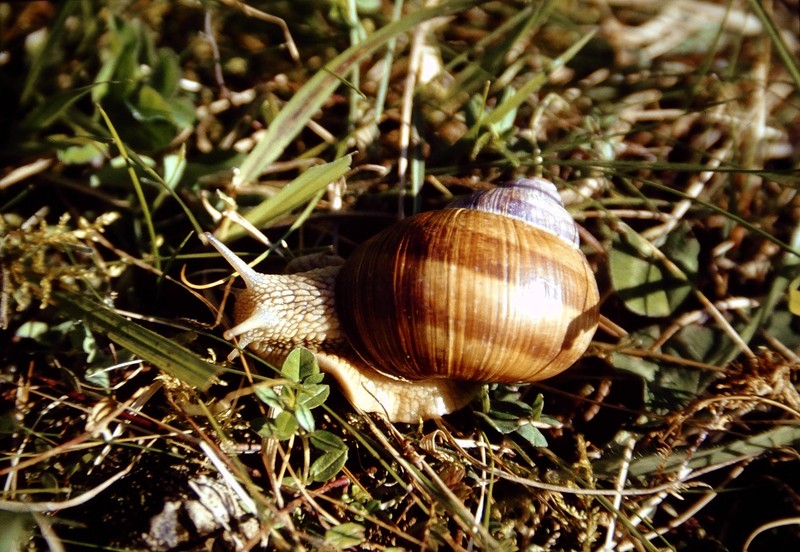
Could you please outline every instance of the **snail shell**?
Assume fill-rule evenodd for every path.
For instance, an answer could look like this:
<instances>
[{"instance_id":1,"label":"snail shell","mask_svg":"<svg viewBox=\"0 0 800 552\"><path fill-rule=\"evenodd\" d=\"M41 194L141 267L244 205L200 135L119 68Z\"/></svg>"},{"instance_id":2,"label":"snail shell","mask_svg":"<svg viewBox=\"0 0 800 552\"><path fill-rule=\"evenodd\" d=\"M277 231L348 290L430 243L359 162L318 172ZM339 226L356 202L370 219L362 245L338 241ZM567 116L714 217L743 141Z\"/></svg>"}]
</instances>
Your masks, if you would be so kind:
<instances>
[{"instance_id":1,"label":"snail shell","mask_svg":"<svg viewBox=\"0 0 800 552\"><path fill-rule=\"evenodd\" d=\"M595 278L579 248L576 225L562 203L553 183L542 179L522 179L452 204L449 208L408 217L361 245L345 263L336 282L336 300L339 319L354 349L367 364L384 373L412 380L435 378L491 382L528 382L552 377L571 366L584 353L597 327L599 298Z\"/></svg>"}]
</instances>

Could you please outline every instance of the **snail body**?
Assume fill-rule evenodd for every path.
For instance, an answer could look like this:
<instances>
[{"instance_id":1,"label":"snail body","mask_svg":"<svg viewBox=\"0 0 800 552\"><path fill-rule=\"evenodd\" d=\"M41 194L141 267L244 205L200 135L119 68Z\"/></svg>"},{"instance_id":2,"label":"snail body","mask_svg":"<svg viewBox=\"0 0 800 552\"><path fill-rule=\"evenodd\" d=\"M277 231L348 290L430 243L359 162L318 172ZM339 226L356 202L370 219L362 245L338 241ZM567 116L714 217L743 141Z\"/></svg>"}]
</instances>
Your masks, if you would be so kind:
<instances>
[{"instance_id":1,"label":"snail body","mask_svg":"<svg viewBox=\"0 0 800 552\"><path fill-rule=\"evenodd\" d=\"M406 218L361 245L342 266L327 266L297 274L265 275L255 272L213 237L209 239L243 277L248 288L238 296L233 318L238 322L224 337L240 336L240 347L249 346L257 354L275 363L296 346L304 346L316 353L320 366L338 380L349 400L366 412L384 412L391 421L411 422L440 416L465 406L483 382L529 382L549 378L571 366L585 352L597 326L599 297L594 276L578 245L576 225L561 202L554 185L544 179L520 179L455 203L447 208Z\"/></svg>"}]
</instances>

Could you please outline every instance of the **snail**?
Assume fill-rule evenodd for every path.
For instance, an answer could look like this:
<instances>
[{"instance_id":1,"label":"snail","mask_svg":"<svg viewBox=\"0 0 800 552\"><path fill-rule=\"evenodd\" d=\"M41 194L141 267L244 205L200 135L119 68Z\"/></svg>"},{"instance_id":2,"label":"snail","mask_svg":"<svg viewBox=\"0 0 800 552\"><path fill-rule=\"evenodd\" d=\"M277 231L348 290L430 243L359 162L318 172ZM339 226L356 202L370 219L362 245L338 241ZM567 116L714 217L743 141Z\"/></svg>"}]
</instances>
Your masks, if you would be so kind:
<instances>
[{"instance_id":1,"label":"snail","mask_svg":"<svg viewBox=\"0 0 800 552\"><path fill-rule=\"evenodd\" d=\"M298 345L314 352L322 369L335 377L349 401L365 412L383 412L391 421L412 423L448 414L468 404L484 382L513 383L537 381L551 377L573 365L587 348L598 325L599 295L594 275L578 245L577 228L551 181L538 178L515 180L456 202L443 209L405 218L362 244L348 259L290 274L259 274L209 233L205 236L242 277L247 287L237 295L234 311L235 326L223 334L227 340L238 335L240 348L247 347L270 362L278 362Z\"/></svg>"}]
</instances>

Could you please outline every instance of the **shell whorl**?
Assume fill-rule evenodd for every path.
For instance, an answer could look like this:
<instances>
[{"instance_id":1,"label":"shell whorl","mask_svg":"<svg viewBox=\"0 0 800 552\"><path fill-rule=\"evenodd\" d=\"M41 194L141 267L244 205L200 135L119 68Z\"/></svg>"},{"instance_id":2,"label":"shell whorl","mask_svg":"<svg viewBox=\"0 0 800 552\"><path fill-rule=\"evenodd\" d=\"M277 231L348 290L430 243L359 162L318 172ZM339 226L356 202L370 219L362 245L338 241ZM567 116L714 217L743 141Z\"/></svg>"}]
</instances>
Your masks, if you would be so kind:
<instances>
[{"instance_id":1,"label":"shell whorl","mask_svg":"<svg viewBox=\"0 0 800 552\"><path fill-rule=\"evenodd\" d=\"M554 184L542 178L520 178L497 186L491 189L478 192L449 204L447 208L464 208L481 210L515 218L557 235L575 248L579 246L578 229L571 215L565 208L562 200Z\"/></svg>"}]
</instances>

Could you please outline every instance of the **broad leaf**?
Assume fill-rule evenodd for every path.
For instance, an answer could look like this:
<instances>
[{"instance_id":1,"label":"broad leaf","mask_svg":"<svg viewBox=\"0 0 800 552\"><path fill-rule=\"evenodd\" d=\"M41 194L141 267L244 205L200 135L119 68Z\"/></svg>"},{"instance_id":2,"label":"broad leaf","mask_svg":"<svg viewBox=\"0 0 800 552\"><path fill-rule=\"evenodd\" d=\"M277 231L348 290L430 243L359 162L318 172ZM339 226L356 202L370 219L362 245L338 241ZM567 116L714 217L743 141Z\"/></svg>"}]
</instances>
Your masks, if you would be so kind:
<instances>
[{"instance_id":1,"label":"broad leaf","mask_svg":"<svg viewBox=\"0 0 800 552\"><path fill-rule=\"evenodd\" d=\"M309 376L319 373L320 370L313 353L304 348L295 348L287 357L282 366L281 373L285 378L293 382L298 383L304 380Z\"/></svg>"},{"instance_id":2,"label":"broad leaf","mask_svg":"<svg viewBox=\"0 0 800 552\"><path fill-rule=\"evenodd\" d=\"M329 480L336 476L345 465L347 458L347 449L342 450L337 450L326 452L320 457L312 463L309 473L311 479L317 482L324 482Z\"/></svg>"},{"instance_id":3,"label":"broad leaf","mask_svg":"<svg viewBox=\"0 0 800 552\"><path fill-rule=\"evenodd\" d=\"M669 316L686 298L692 291L691 282L677 279L665 269L660 259L651 253L652 249L634 232L614 236L609 257L610 272L612 284L624 301L627 308L636 314L652 317L660 317ZM697 272L700 244L685 232L675 230L661 249L662 253L674 261L687 275L692 276Z\"/></svg>"},{"instance_id":4,"label":"broad leaf","mask_svg":"<svg viewBox=\"0 0 800 552\"><path fill-rule=\"evenodd\" d=\"M309 437L311 442L314 447L320 450L326 451L347 450L345 443L336 435L330 432L323 430L313 432Z\"/></svg>"},{"instance_id":5,"label":"broad leaf","mask_svg":"<svg viewBox=\"0 0 800 552\"><path fill-rule=\"evenodd\" d=\"M351 523L343 523L325 531L325 543L335 549L339 550L357 546L363 542L365 537L365 527L357 523L349 522Z\"/></svg>"}]
</instances>

